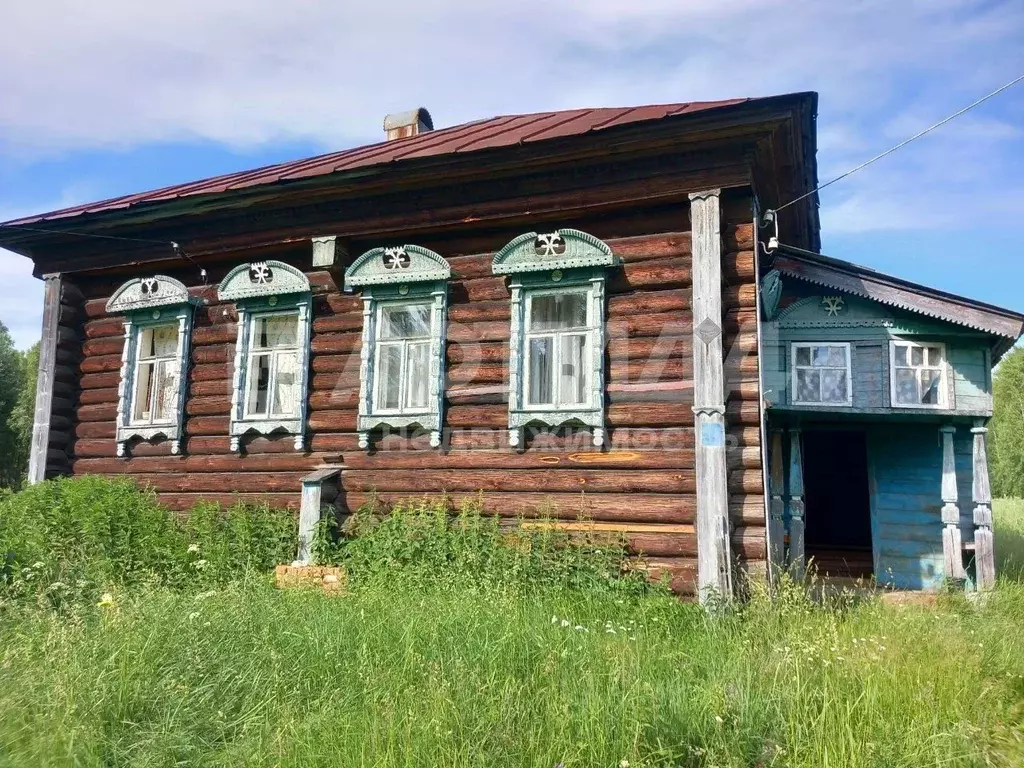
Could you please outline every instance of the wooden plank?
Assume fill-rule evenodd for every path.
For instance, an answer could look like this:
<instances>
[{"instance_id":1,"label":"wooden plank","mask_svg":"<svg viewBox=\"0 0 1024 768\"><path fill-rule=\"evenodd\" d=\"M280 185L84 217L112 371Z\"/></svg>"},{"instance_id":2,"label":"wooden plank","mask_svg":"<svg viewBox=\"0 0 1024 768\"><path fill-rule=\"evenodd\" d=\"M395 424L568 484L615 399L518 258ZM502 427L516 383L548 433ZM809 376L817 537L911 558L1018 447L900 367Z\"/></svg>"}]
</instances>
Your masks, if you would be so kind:
<instances>
[{"instance_id":1,"label":"wooden plank","mask_svg":"<svg viewBox=\"0 0 1024 768\"><path fill-rule=\"evenodd\" d=\"M722 326L721 223L719 189L690 195L691 210L693 265L693 346L694 398L693 415L695 431L698 436L696 453L698 566L698 586L701 601L731 597L731 559L728 536L728 486L725 432L725 406Z\"/></svg>"},{"instance_id":2,"label":"wooden plank","mask_svg":"<svg viewBox=\"0 0 1024 768\"><path fill-rule=\"evenodd\" d=\"M659 470L631 469L622 470L606 469L596 470L559 467L555 469L432 469L428 472L382 469L358 470L346 469L342 479L344 489L359 492L411 492L437 494L447 492L508 492L520 489L538 492L563 493L585 492L592 493L693 494L697 485L691 469Z\"/></svg>"},{"instance_id":3,"label":"wooden plank","mask_svg":"<svg viewBox=\"0 0 1024 768\"><path fill-rule=\"evenodd\" d=\"M666 494L607 494L511 492L465 493L453 492L444 496L451 509L458 509L462 504L481 505L484 512L509 517L579 519L614 522L618 521L693 524L695 511L695 499L691 496L678 496ZM342 489L339 499L343 509L353 512L375 500L384 505L403 504L436 503L441 500L438 495L409 492L380 492L373 494Z\"/></svg>"},{"instance_id":4,"label":"wooden plank","mask_svg":"<svg viewBox=\"0 0 1024 768\"><path fill-rule=\"evenodd\" d=\"M157 492L222 493L227 489L240 493L271 493L285 491L293 491L297 497L301 489L301 479L306 472L272 472L190 473L169 473L141 474L133 473L132 477L140 487L151 488Z\"/></svg>"},{"instance_id":5,"label":"wooden plank","mask_svg":"<svg viewBox=\"0 0 1024 768\"><path fill-rule=\"evenodd\" d=\"M61 291L63 281L60 274L49 274L44 276L44 296L42 334L40 344L33 429L30 451L28 475L28 482L34 484L42 481L46 475L52 410L55 357L58 335Z\"/></svg>"}]
</instances>

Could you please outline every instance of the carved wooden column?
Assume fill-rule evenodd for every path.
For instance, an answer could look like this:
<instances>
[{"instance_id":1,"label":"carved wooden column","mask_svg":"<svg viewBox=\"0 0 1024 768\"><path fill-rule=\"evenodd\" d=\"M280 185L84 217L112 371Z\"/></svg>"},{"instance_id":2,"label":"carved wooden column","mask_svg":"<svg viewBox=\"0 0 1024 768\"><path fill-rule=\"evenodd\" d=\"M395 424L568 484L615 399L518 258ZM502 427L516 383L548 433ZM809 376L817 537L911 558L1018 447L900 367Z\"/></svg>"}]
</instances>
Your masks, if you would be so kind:
<instances>
[{"instance_id":1,"label":"carved wooden column","mask_svg":"<svg viewBox=\"0 0 1024 768\"><path fill-rule=\"evenodd\" d=\"M972 431L973 437L973 472L972 495L975 506L973 512L975 552L975 563L977 586L978 590L986 590L995 587L995 564L991 504L991 495L987 457L986 435L988 430L979 419Z\"/></svg>"},{"instance_id":2,"label":"carved wooden column","mask_svg":"<svg viewBox=\"0 0 1024 768\"><path fill-rule=\"evenodd\" d=\"M30 449L28 479L29 484L39 483L45 479L49 451L50 429L59 327L62 281L60 274L49 274L44 276L45 281L42 332L41 338L32 440Z\"/></svg>"},{"instance_id":3,"label":"carved wooden column","mask_svg":"<svg viewBox=\"0 0 1024 768\"><path fill-rule=\"evenodd\" d=\"M942 535L945 576L950 579L961 580L967 577L963 567L962 542L960 527L960 511L958 505L958 494L955 463L954 438L956 428L950 424L939 429L942 439L942 467L941 496L943 503L941 510L941 518L943 525Z\"/></svg>"},{"instance_id":4,"label":"carved wooden column","mask_svg":"<svg viewBox=\"0 0 1024 768\"><path fill-rule=\"evenodd\" d=\"M698 563L698 588L702 601L714 594L731 598L731 562L729 536L722 325L722 304L720 212L719 189L690 194L692 233L692 283L695 439L696 453Z\"/></svg>"},{"instance_id":5,"label":"carved wooden column","mask_svg":"<svg viewBox=\"0 0 1024 768\"><path fill-rule=\"evenodd\" d=\"M770 491L768 540L769 550L769 567L772 578L776 578L783 568L785 555L784 529L785 459L783 452L783 441L784 429L772 429L770 440L770 473L769 477Z\"/></svg>"},{"instance_id":6,"label":"carved wooden column","mask_svg":"<svg viewBox=\"0 0 1024 768\"><path fill-rule=\"evenodd\" d=\"M797 428L790 428L790 453L789 476L790 512L789 537L789 562L792 575L797 579L802 579L805 572L805 510L801 430Z\"/></svg>"}]
</instances>

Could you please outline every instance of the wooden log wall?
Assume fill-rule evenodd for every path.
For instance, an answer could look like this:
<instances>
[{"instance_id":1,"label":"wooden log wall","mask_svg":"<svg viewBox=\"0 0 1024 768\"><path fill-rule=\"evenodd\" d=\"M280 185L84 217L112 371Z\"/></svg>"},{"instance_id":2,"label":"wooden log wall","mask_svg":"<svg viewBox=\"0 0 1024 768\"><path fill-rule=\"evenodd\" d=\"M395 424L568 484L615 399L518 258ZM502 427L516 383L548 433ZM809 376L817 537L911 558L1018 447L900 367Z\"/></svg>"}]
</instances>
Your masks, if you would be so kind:
<instances>
[{"instance_id":1,"label":"wooden log wall","mask_svg":"<svg viewBox=\"0 0 1024 768\"><path fill-rule=\"evenodd\" d=\"M71 469L77 474L131 475L177 510L200 501L265 500L274 505L298 508L301 476L325 464L342 466L338 504L343 512L354 511L375 493L382 502L395 502L445 494L455 504L481 496L485 510L509 517L553 516L569 523L582 516L624 536L654 575L666 575L678 592L693 593L696 568L695 498L690 293L690 239L686 204L674 208L637 214L630 220L566 222L605 239L623 262L608 278L606 382L610 449L595 453L588 434L572 430L531 436L524 453L516 455L507 446L507 373L510 309L505 279L491 274L492 254L519 231L428 241L451 265L444 450L430 450L427 435L386 435L371 454L358 449L355 428L358 401L361 299L341 291L342 264L337 271L307 271L314 291L309 409L309 451L295 453L291 438L255 437L243 440L243 456L229 451L228 424L237 315L233 305L216 302L216 284L228 269L253 257L240 251L234 259L209 266L209 285L197 285L194 271L166 272L186 282L206 303L196 310L187 391L184 456L171 456L168 442L135 443L124 460L116 458L114 437L123 331L122 318L105 315L105 300L127 275L99 274L81 282L84 293L79 395L75 399ZM724 297L730 504L733 551L746 560L764 561L764 544L756 339L756 285L749 197L724 203ZM305 241L275 256L309 270L311 246ZM351 246L351 258L377 242Z\"/></svg>"}]
</instances>

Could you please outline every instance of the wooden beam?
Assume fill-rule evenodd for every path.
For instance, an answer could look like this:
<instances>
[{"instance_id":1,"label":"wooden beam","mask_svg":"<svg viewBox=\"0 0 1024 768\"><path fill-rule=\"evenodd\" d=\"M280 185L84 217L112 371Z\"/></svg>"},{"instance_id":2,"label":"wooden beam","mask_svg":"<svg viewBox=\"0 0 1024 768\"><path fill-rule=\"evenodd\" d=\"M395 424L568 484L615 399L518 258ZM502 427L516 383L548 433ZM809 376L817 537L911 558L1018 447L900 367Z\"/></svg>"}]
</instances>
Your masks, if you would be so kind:
<instances>
[{"instance_id":1,"label":"wooden beam","mask_svg":"<svg viewBox=\"0 0 1024 768\"><path fill-rule=\"evenodd\" d=\"M720 190L713 189L691 195L693 344L694 404L693 408L696 436L697 533L698 543L698 587L701 600L730 598L732 594L729 532L722 323L722 254Z\"/></svg>"},{"instance_id":2,"label":"wooden beam","mask_svg":"<svg viewBox=\"0 0 1024 768\"><path fill-rule=\"evenodd\" d=\"M32 484L38 483L45 479L48 459L48 450L53 400L56 354L59 332L60 303L62 283L61 274L49 274L44 276L44 299L42 333L40 348L33 431L29 463L28 482Z\"/></svg>"},{"instance_id":3,"label":"wooden beam","mask_svg":"<svg viewBox=\"0 0 1024 768\"><path fill-rule=\"evenodd\" d=\"M948 579L963 580L967 576L963 566L962 543L955 460L954 441L955 427L950 425L940 427L942 442L942 462L941 495L943 503L941 510L941 518L943 525L942 536L945 574Z\"/></svg>"},{"instance_id":4,"label":"wooden beam","mask_svg":"<svg viewBox=\"0 0 1024 768\"><path fill-rule=\"evenodd\" d=\"M994 545L992 525L991 494L987 456L986 437L987 429L979 419L972 429L973 439L973 472L972 495L975 506L973 511L975 554L974 553L977 588L981 590L989 590L995 586L995 568Z\"/></svg>"},{"instance_id":5,"label":"wooden beam","mask_svg":"<svg viewBox=\"0 0 1024 768\"><path fill-rule=\"evenodd\" d=\"M768 541L770 575L774 578L779 574L784 566L784 498L785 491L784 478L785 480L783 446L783 429L772 429L770 440L770 508L769 524L767 533Z\"/></svg>"}]
</instances>

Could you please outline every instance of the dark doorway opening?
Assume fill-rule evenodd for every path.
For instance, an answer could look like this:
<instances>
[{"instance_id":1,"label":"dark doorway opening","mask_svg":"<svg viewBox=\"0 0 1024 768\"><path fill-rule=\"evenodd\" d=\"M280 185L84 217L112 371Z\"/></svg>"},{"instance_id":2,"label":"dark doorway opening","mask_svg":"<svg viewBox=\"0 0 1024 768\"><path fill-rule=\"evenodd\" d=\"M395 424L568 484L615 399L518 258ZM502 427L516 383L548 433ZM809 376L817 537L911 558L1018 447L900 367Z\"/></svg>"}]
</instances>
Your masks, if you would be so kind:
<instances>
[{"instance_id":1,"label":"dark doorway opening","mask_svg":"<svg viewBox=\"0 0 1024 768\"><path fill-rule=\"evenodd\" d=\"M813 558L818 574L836 577L869 578L873 572L872 544L866 432L852 430L807 430L803 432L805 496L805 552L808 559Z\"/></svg>"}]
</instances>

